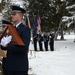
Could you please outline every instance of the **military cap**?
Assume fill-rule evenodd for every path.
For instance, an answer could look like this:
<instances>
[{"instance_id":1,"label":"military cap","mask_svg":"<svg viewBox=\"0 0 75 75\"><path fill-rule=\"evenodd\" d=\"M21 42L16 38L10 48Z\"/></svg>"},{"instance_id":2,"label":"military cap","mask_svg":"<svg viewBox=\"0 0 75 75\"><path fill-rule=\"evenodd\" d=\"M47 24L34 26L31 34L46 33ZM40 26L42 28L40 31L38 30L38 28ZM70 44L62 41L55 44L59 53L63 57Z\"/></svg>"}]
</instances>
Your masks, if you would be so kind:
<instances>
[{"instance_id":1,"label":"military cap","mask_svg":"<svg viewBox=\"0 0 75 75\"><path fill-rule=\"evenodd\" d=\"M19 6L15 5L11 5L12 12L15 12L13 11L18 12L25 13L27 11Z\"/></svg>"}]
</instances>

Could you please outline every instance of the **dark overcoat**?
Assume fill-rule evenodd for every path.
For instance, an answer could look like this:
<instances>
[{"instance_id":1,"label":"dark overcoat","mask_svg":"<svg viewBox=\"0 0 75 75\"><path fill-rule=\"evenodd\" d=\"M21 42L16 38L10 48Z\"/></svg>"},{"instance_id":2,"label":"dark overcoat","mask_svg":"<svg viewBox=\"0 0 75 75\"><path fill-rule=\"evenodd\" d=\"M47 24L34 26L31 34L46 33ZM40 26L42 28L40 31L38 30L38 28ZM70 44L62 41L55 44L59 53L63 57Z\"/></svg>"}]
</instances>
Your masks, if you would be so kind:
<instances>
[{"instance_id":1,"label":"dark overcoat","mask_svg":"<svg viewBox=\"0 0 75 75\"><path fill-rule=\"evenodd\" d=\"M28 52L30 40L30 29L26 27L24 27L26 26L21 23L16 29L18 33L23 41L25 45L26 46L15 45L11 43L9 43L6 49L7 51L7 61L6 59L7 70L12 71L28 71Z\"/></svg>"}]
</instances>

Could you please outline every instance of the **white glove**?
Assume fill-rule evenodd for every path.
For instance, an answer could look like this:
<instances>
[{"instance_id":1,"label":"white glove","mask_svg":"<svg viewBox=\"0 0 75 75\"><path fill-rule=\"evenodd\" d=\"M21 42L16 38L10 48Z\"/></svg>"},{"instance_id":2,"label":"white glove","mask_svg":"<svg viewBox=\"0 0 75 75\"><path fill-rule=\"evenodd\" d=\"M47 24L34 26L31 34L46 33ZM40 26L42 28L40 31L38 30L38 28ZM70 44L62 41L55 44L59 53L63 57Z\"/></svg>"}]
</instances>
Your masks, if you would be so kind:
<instances>
[{"instance_id":1,"label":"white glove","mask_svg":"<svg viewBox=\"0 0 75 75\"><path fill-rule=\"evenodd\" d=\"M6 42L9 43L11 42L12 38L11 34L10 36L6 36Z\"/></svg>"},{"instance_id":2,"label":"white glove","mask_svg":"<svg viewBox=\"0 0 75 75\"><path fill-rule=\"evenodd\" d=\"M3 47L4 46L5 38L4 36L1 40L1 43L0 43Z\"/></svg>"},{"instance_id":3,"label":"white glove","mask_svg":"<svg viewBox=\"0 0 75 75\"><path fill-rule=\"evenodd\" d=\"M41 43L43 44L43 40Z\"/></svg>"},{"instance_id":4,"label":"white glove","mask_svg":"<svg viewBox=\"0 0 75 75\"><path fill-rule=\"evenodd\" d=\"M48 37L51 38L51 36Z\"/></svg>"},{"instance_id":5,"label":"white glove","mask_svg":"<svg viewBox=\"0 0 75 75\"><path fill-rule=\"evenodd\" d=\"M7 37L3 37L1 40L1 45L5 47L7 44L11 42L12 38L12 36L5 36Z\"/></svg>"}]
</instances>

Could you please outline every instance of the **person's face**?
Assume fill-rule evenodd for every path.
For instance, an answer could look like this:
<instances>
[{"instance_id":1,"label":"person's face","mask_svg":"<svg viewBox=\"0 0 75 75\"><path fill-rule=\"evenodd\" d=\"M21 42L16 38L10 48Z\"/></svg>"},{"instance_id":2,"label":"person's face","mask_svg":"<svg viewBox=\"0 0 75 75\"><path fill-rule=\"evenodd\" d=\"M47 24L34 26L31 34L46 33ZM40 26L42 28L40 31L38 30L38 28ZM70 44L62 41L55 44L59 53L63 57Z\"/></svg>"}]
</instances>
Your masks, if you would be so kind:
<instances>
[{"instance_id":1,"label":"person's face","mask_svg":"<svg viewBox=\"0 0 75 75\"><path fill-rule=\"evenodd\" d=\"M15 23L20 21L22 18L22 13L18 12L12 12L11 14L11 18L14 23L15 21Z\"/></svg>"}]
</instances>

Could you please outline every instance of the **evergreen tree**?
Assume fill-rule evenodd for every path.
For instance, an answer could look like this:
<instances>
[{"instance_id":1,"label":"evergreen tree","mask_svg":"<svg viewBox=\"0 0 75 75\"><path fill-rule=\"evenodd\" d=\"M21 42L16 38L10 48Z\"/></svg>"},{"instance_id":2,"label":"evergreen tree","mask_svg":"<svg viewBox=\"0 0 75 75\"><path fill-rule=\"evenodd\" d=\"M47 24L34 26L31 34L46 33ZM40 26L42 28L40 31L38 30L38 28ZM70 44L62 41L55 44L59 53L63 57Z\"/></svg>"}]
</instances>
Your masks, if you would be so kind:
<instances>
[{"instance_id":1,"label":"evergreen tree","mask_svg":"<svg viewBox=\"0 0 75 75\"><path fill-rule=\"evenodd\" d=\"M1 0L0 7L0 11L1 13L4 8L6 4L6 1L5 0Z\"/></svg>"},{"instance_id":2,"label":"evergreen tree","mask_svg":"<svg viewBox=\"0 0 75 75\"><path fill-rule=\"evenodd\" d=\"M8 1L4 0L6 1L6 3L3 10L2 9L3 19L4 19L8 21L12 20L10 18L10 8L11 2L10 4L11 0L6 0Z\"/></svg>"},{"instance_id":3,"label":"evergreen tree","mask_svg":"<svg viewBox=\"0 0 75 75\"><path fill-rule=\"evenodd\" d=\"M71 21L73 21L73 23L72 24L70 24L69 29L75 29L75 16L74 16L75 15L75 0L67 0L67 9L69 13L69 15L67 16L72 17ZM72 16L73 16L73 17Z\"/></svg>"},{"instance_id":4,"label":"evergreen tree","mask_svg":"<svg viewBox=\"0 0 75 75\"><path fill-rule=\"evenodd\" d=\"M31 21L33 17L34 19L33 13L36 15L38 15L38 9L39 11L39 15L40 13L42 23L41 24L42 31L51 31L52 30L57 31L59 27L61 19L62 19L62 17L67 15L68 13L67 9L66 11L66 7L67 3L66 0L63 1L59 0L31 0L30 3L29 7L30 11L30 15ZM63 27L64 29L65 25L62 25L62 22L60 27L61 27L60 31L61 29L63 33Z\"/></svg>"}]
</instances>

